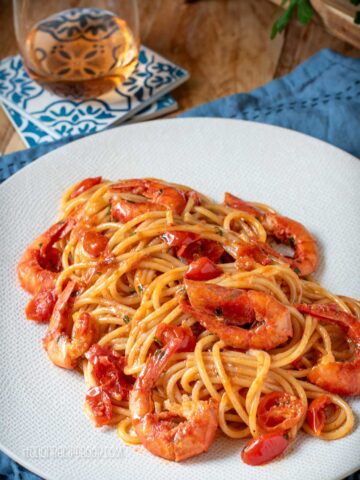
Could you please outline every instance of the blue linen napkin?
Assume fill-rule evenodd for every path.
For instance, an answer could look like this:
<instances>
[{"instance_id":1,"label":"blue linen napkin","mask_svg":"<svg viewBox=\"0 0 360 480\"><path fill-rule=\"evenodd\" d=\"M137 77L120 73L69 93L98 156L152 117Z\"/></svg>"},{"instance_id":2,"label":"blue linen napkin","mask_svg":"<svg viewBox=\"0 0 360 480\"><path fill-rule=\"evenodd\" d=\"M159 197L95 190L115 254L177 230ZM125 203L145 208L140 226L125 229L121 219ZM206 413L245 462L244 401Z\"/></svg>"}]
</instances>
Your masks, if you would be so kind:
<instances>
[{"instance_id":1,"label":"blue linen napkin","mask_svg":"<svg viewBox=\"0 0 360 480\"><path fill-rule=\"evenodd\" d=\"M340 148L360 158L360 136L359 132L360 106L360 59L348 58L330 50L324 49L299 66L291 73L249 93L241 93L220 99L195 108L181 115L181 117L215 117L234 118L276 125L299 131L323 140ZM74 140L79 137L71 137L49 144L40 145L31 149L0 157L0 182L37 158L50 151ZM39 477L25 470L0 452L0 480L38 480ZM346 480L360 480L360 472L351 476Z\"/></svg>"},{"instance_id":2,"label":"blue linen napkin","mask_svg":"<svg viewBox=\"0 0 360 480\"><path fill-rule=\"evenodd\" d=\"M214 117L233 118L270 124L284 127L302 132L330 143L360 158L360 136L359 132L360 110L360 58L353 58L345 57L329 49L324 49L299 66L291 74L275 80L249 93L241 93L222 98L195 108L181 115L185 117Z\"/></svg>"}]
</instances>

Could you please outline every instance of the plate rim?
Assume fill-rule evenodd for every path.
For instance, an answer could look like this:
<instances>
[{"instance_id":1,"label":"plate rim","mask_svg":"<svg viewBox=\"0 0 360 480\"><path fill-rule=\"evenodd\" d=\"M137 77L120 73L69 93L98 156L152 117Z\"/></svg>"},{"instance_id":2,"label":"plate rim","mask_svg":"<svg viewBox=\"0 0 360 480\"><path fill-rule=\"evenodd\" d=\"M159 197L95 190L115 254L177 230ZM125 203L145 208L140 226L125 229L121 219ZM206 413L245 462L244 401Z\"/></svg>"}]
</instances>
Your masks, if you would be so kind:
<instances>
[{"instance_id":1,"label":"plate rim","mask_svg":"<svg viewBox=\"0 0 360 480\"><path fill-rule=\"evenodd\" d=\"M335 145L329 143L323 140L302 132L281 126L239 119L216 117L174 117L176 118L157 119L131 124L126 124L114 127L79 138L48 152L35 159L5 179L0 185L0 192L5 184L8 184L13 178L18 176L23 170L31 168L36 163L45 161L55 153L60 153L65 150L76 144L86 143L91 139L115 135L118 129L123 129L146 128L147 125L170 123L184 123L197 122L202 123L225 122L247 126L251 128L272 129L276 131L285 131L287 135L292 135L305 138L305 141L309 141L322 144L324 147L334 151L340 152L360 165L360 159L348 152ZM19 152L13 152L14 155ZM38 147L32 147L35 149Z\"/></svg>"}]
</instances>

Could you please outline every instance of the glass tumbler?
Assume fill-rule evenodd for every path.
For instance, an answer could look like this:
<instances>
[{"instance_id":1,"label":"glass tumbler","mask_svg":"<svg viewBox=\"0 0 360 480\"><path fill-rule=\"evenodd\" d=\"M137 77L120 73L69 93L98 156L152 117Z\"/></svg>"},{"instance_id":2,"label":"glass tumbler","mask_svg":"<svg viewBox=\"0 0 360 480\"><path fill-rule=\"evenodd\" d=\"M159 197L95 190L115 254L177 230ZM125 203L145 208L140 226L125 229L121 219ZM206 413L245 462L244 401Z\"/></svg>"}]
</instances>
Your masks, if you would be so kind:
<instances>
[{"instance_id":1,"label":"glass tumbler","mask_svg":"<svg viewBox=\"0 0 360 480\"><path fill-rule=\"evenodd\" d=\"M118 86L131 74L137 64L139 48L139 32L137 0L13 0L15 29L17 39L25 67L31 77L46 89L62 97L81 98L97 97Z\"/></svg>"}]
</instances>

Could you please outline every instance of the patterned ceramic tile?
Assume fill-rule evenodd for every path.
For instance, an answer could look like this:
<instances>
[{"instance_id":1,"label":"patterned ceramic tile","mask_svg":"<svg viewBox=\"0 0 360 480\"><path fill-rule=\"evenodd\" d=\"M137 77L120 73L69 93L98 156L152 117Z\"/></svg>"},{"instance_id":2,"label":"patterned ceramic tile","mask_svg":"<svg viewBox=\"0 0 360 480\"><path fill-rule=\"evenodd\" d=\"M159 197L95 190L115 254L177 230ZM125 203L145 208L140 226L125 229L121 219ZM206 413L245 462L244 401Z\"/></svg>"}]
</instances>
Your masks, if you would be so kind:
<instances>
[{"instance_id":1,"label":"patterned ceramic tile","mask_svg":"<svg viewBox=\"0 0 360 480\"><path fill-rule=\"evenodd\" d=\"M138 66L130 77L118 88L96 99L82 100L69 100L58 97L46 91L39 85L30 79L23 66L20 56L10 57L0 62L0 101L20 114L22 110L28 120L32 120L38 127L42 127L51 137L60 138L70 135L83 134L99 131L111 125L120 124L162 97L187 79L189 75L187 71L172 63L146 47L142 46L140 50Z\"/></svg>"},{"instance_id":2,"label":"patterned ceramic tile","mask_svg":"<svg viewBox=\"0 0 360 480\"><path fill-rule=\"evenodd\" d=\"M3 109L7 115L9 119L28 147L32 147L43 143L47 143L55 140L56 139L52 136L36 123L26 117L19 111L12 108L5 104L2 104ZM124 123L126 124L149 120L156 118L174 111L178 108L177 103L171 95L167 94L136 114Z\"/></svg>"}]
</instances>

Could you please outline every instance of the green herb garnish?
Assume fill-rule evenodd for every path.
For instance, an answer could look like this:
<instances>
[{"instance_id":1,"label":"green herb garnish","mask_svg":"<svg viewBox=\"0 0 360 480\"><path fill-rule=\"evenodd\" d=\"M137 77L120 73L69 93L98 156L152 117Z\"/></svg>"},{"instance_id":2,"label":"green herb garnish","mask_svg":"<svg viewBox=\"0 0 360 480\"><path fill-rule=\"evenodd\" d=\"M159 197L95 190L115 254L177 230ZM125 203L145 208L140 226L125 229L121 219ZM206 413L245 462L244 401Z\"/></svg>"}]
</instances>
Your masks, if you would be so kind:
<instances>
[{"instance_id":1,"label":"green herb garnish","mask_svg":"<svg viewBox=\"0 0 360 480\"><path fill-rule=\"evenodd\" d=\"M158 349L155 351L155 355L159 357L160 360L163 356L164 356L165 352L163 349Z\"/></svg>"},{"instance_id":2,"label":"green herb garnish","mask_svg":"<svg viewBox=\"0 0 360 480\"><path fill-rule=\"evenodd\" d=\"M294 269L294 271L296 274L300 274L301 273L300 268L299 270L296 266Z\"/></svg>"},{"instance_id":3,"label":"green herb garnish","mask_svg":"<svg viewBox=\"0 0 360 480\"><path fill-rule=\"evenodd\" d=\"M144 289L142 285L140 283L139 285L138 283L137 288L140 293L143 293Z\"/></svg>"},{"instance_id":4,"label":"green herb garnish","mask_svg":"<svg viewBox=\"0 0 360 480\"><path fill-rule=\"evenodd\" d=\"M107 208L106 213L106 215L111 215L112 207L111 203L110 203Z\"/></svg>"},{"instance_id":5,"label":"green herb garnish","mask_svg":"<svg viewBox=\"0 0 360 480\"><path fill-rule=\"evenodd\" d=\"M215 315L218 316L222 316L223 314L223 310L220 308L216 308L215 311Z\"/></svg>"},{"instance_id":6,"label":"green herb garnish","mask_svg":"<svg viewBox=\"0 0 360 480\"><path fill-rule=\"evenodd\" d=\"M154 336L154 343L156 343L156 345L160 348L162 348L164 346L160 339L156 336Z\"/></svg>"},{"instance_id":7,"label":"green herb garnish","mask_svg":"<svg viewBox=\"0 0 360 480\"><path fill-rule=\"evenodd\" d=\"M218 235L223 236L224 234L223 230L219 227L217 225L215 228L215 231Z\"/></svg>"},{"instance_id":8,"label":"green herb garnish","mask_svg":"<svg viewBox=\"0 0 360 480\"><path fill-rule=\"evenodd\" d=\"M130 319L128 315L124 315L123 318L124 323L127 324L129 323Z\"/></svg>"},{"instance_id":9,"label":"green herb garnish","mask_svg":"<svg viewBox=\"0 0 360 480\"><path fill-rule=\"evenodd\" d=\"M76 290L72 292L71 297L76 297L80 295L81 291L82 290Z\"/></svg>"},{"instance_id":10,"label":"green herb garnish","mask_svg":"<svg viewBox=\"0 0 360 480\"><path fill-rule=\"evenodd\" d=\"M296 247L295 246L295 241L294 237L290 237L289 239L289 243L292 248Z\"/></svg>"}]
</instances>

